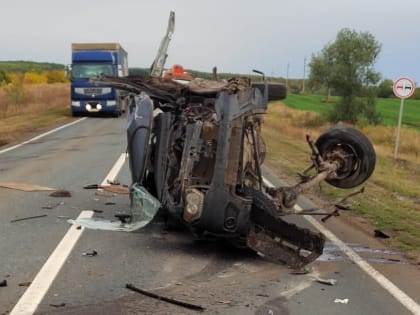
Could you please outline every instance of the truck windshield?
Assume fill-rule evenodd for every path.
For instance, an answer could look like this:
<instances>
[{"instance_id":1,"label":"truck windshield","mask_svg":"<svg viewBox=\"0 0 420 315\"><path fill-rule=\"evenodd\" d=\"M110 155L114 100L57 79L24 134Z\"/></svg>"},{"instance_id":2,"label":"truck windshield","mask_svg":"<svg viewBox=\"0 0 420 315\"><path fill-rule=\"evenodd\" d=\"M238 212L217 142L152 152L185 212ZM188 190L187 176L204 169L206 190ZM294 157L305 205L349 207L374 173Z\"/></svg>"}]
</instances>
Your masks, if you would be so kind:
<instances>
[{"instance_id":1,"label":"truck windshield","mask_svg":"<svg viewBox=\"0 0 420 315\"><path fill-rule=\"evenodd\" d=\"M113 75L113 69L112 65L96 64L73 64L72 69L72 78L94 78L101 74L106 75Z\"/></svg>"}]
</instances>

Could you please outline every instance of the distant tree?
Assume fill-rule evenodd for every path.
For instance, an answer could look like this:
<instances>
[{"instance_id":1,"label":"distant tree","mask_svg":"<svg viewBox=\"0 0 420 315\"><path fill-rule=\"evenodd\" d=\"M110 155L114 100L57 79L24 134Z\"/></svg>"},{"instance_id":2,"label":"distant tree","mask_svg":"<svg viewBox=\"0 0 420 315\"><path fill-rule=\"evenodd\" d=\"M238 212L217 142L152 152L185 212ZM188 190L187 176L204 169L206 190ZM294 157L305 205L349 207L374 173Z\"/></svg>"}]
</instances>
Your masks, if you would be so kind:
<instances>
[{"instance_id":1,"label":"distant tree","mask_svg":"<svg viewBox=\"0 0 420 315\"><path fill-rule=\"evenodd\" d=\"M414 93L412 97L412 98L417 100L420 99L420 88L416 88Z\"/></svg>"},{"instance_id":2,"label":"distant tree","mask_svg":"<svg viewBox=\"0 0 420 315\"><path fill-rule=\"evenodd\" d=\"M389 79L385 79L381 81L381 82L378 86L378 94L377 92L378 97L383 98L388 98L393 96L393 81Z\"/></svg>"},{"instance_id":3,"label":"distant tree","mask_svg":"<svg viewBox=\"0 0 420 315\"><path fill-rule=\"evenodd\" d=\"M326 100L327 104L330 100L331 92L331 86L333 78L332 66L333 64L333 56L331 46L325 46L322 51L317 54L313 54L311 60L309 64L310 71L309 78L308 82L311 89L318 89L321 87L325 87L327 90L327 95Z\"/></svg>"},{"instance_id":4,"label":"distant tree","mask_svg":"<svg viewBox=\"0 0 420 315\"><path fill-rule=\"evenodd\" d=\"M329 116L329 120L334 122L343 121L354 123L360 119L366 120L372 123L378 123L379 117L375 110L376 85L380 78L380 74L374 70L373 66L382 47L369 32L359 32L345 28L338 32L337 36L334 42L325 46L322 51L314 55L310 63L310 79L312 76L313 81L324 85L328 88L333 88L341 98L335 105Z\"/></svg>"}]
</instances>

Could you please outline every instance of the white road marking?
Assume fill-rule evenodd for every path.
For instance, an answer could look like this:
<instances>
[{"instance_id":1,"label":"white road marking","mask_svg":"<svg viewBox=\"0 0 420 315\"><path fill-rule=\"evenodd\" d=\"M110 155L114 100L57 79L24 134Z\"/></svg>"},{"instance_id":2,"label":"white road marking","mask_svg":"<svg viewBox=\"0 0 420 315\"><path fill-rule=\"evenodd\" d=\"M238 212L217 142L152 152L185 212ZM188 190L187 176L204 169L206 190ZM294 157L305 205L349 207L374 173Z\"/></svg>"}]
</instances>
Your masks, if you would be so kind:
<instances>
[{"instance_id":1,"label":"white road marking","mask_svg":"<svg viewBox=\"0 0 420 315\"><path fill-rule=\"evenodd\" d=\"M108 174L103 181L102 180L101 186L105 185L109 185L109 182L113 182L117 176L125 162L127 155L128 154L124 153L120 155L120 156Z\"/></svg>"},{"instance_id":2,"label":"white road marking","mask_svg":"<svg viewBox=\"0 0 420 315\"><path fill-rule=\"evenodd\" d=\"M19 300L9 315L29 315L34 313L48 291L50 287L75 245L84 231L84 228L78 229L76 225L72 225L33 280L31 284ZM106 184L110 181L114 181L119 172L124 164L126 154L121 154L121 155L101 184ZM83 210L78 218L91 218L95 212L89 210Z\"/></svg>"},{"instance_id":3,"label":"white road marking","mask_svg":"<svg viewBox=\"0 0 420 315\"><path fill-rule=\"evenodd\" d=\"M11 151L20 147L24 145L40 139L46 136L63 129L67 127L71 126L80 122L88 118L86 117L84 117L70 123L66 124L54 129L39 135L35 137L23 142L13 146L7 148L2 150L0 150L0 154L2 154Z\"/></svg>"},{"instance_id":4,"label":"white road marking","mask_svg":"<svg viewBox=\"0 0 420 315\"><path fill-rule=\"evenodd\" d=\"M311 216L304 215L303 217L318 230L322 233L344 253L356 264L390 294L408 310L415 315L420 315L420 305L418 304L404 292L395 285L383 275L375 269L353 250L342 241L333 233ZM269 187L274 187L274 185L264 177L263 182ZM295 208L300 211L304 210L297 204Z\"/></svg>"}]
</instances>

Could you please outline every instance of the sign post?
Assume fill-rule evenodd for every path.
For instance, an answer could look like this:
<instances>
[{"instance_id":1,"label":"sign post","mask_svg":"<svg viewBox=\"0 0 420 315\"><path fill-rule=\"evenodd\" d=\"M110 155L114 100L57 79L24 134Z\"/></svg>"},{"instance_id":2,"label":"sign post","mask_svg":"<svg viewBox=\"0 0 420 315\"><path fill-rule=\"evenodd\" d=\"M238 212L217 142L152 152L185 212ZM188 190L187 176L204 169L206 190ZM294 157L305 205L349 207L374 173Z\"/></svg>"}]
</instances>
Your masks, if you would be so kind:
<instances>
[{"instance_id":1,"label":"sign post","mask_svg":"<svg viewBox=\"0 0 420 315\"><path fill-rule=\"evenodd\" d=\"M402 118L403 111L404 99L408 98L412 96L415 90L415 84L413 80L409 78L403 77L396 80L393 86L393 91L396 96L401 99L400 105L400 109L398 123L396 141L394 151L394 159L397 159L398 149L400 138L400 133Z\"/></svg>"}]
</instances>

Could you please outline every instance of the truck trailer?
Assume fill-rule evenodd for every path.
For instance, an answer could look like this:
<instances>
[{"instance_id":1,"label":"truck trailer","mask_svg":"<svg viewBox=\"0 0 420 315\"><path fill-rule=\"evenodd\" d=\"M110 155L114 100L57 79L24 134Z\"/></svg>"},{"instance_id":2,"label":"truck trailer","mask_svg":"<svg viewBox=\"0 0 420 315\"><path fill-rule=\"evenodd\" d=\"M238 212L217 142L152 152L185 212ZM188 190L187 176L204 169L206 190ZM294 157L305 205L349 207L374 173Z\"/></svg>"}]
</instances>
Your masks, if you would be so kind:
<instances>
[{"instance_id":1,"label":"truck trailer","mask_svg":"<svg viewBox=\"0 0 420 315\"><path fill-rule=\"evenodd\" d=\"M127 104L127 92L121 91L113 87L95 86L90 80L96 78L100 75L104 75L116 77L123 77L128 75L128 68L127 53L119 43L72 43L72 50L71 79L71 112L73 116L92 113L107 114L117 117L126 110Z\"/></svg>"}]
</instances>

